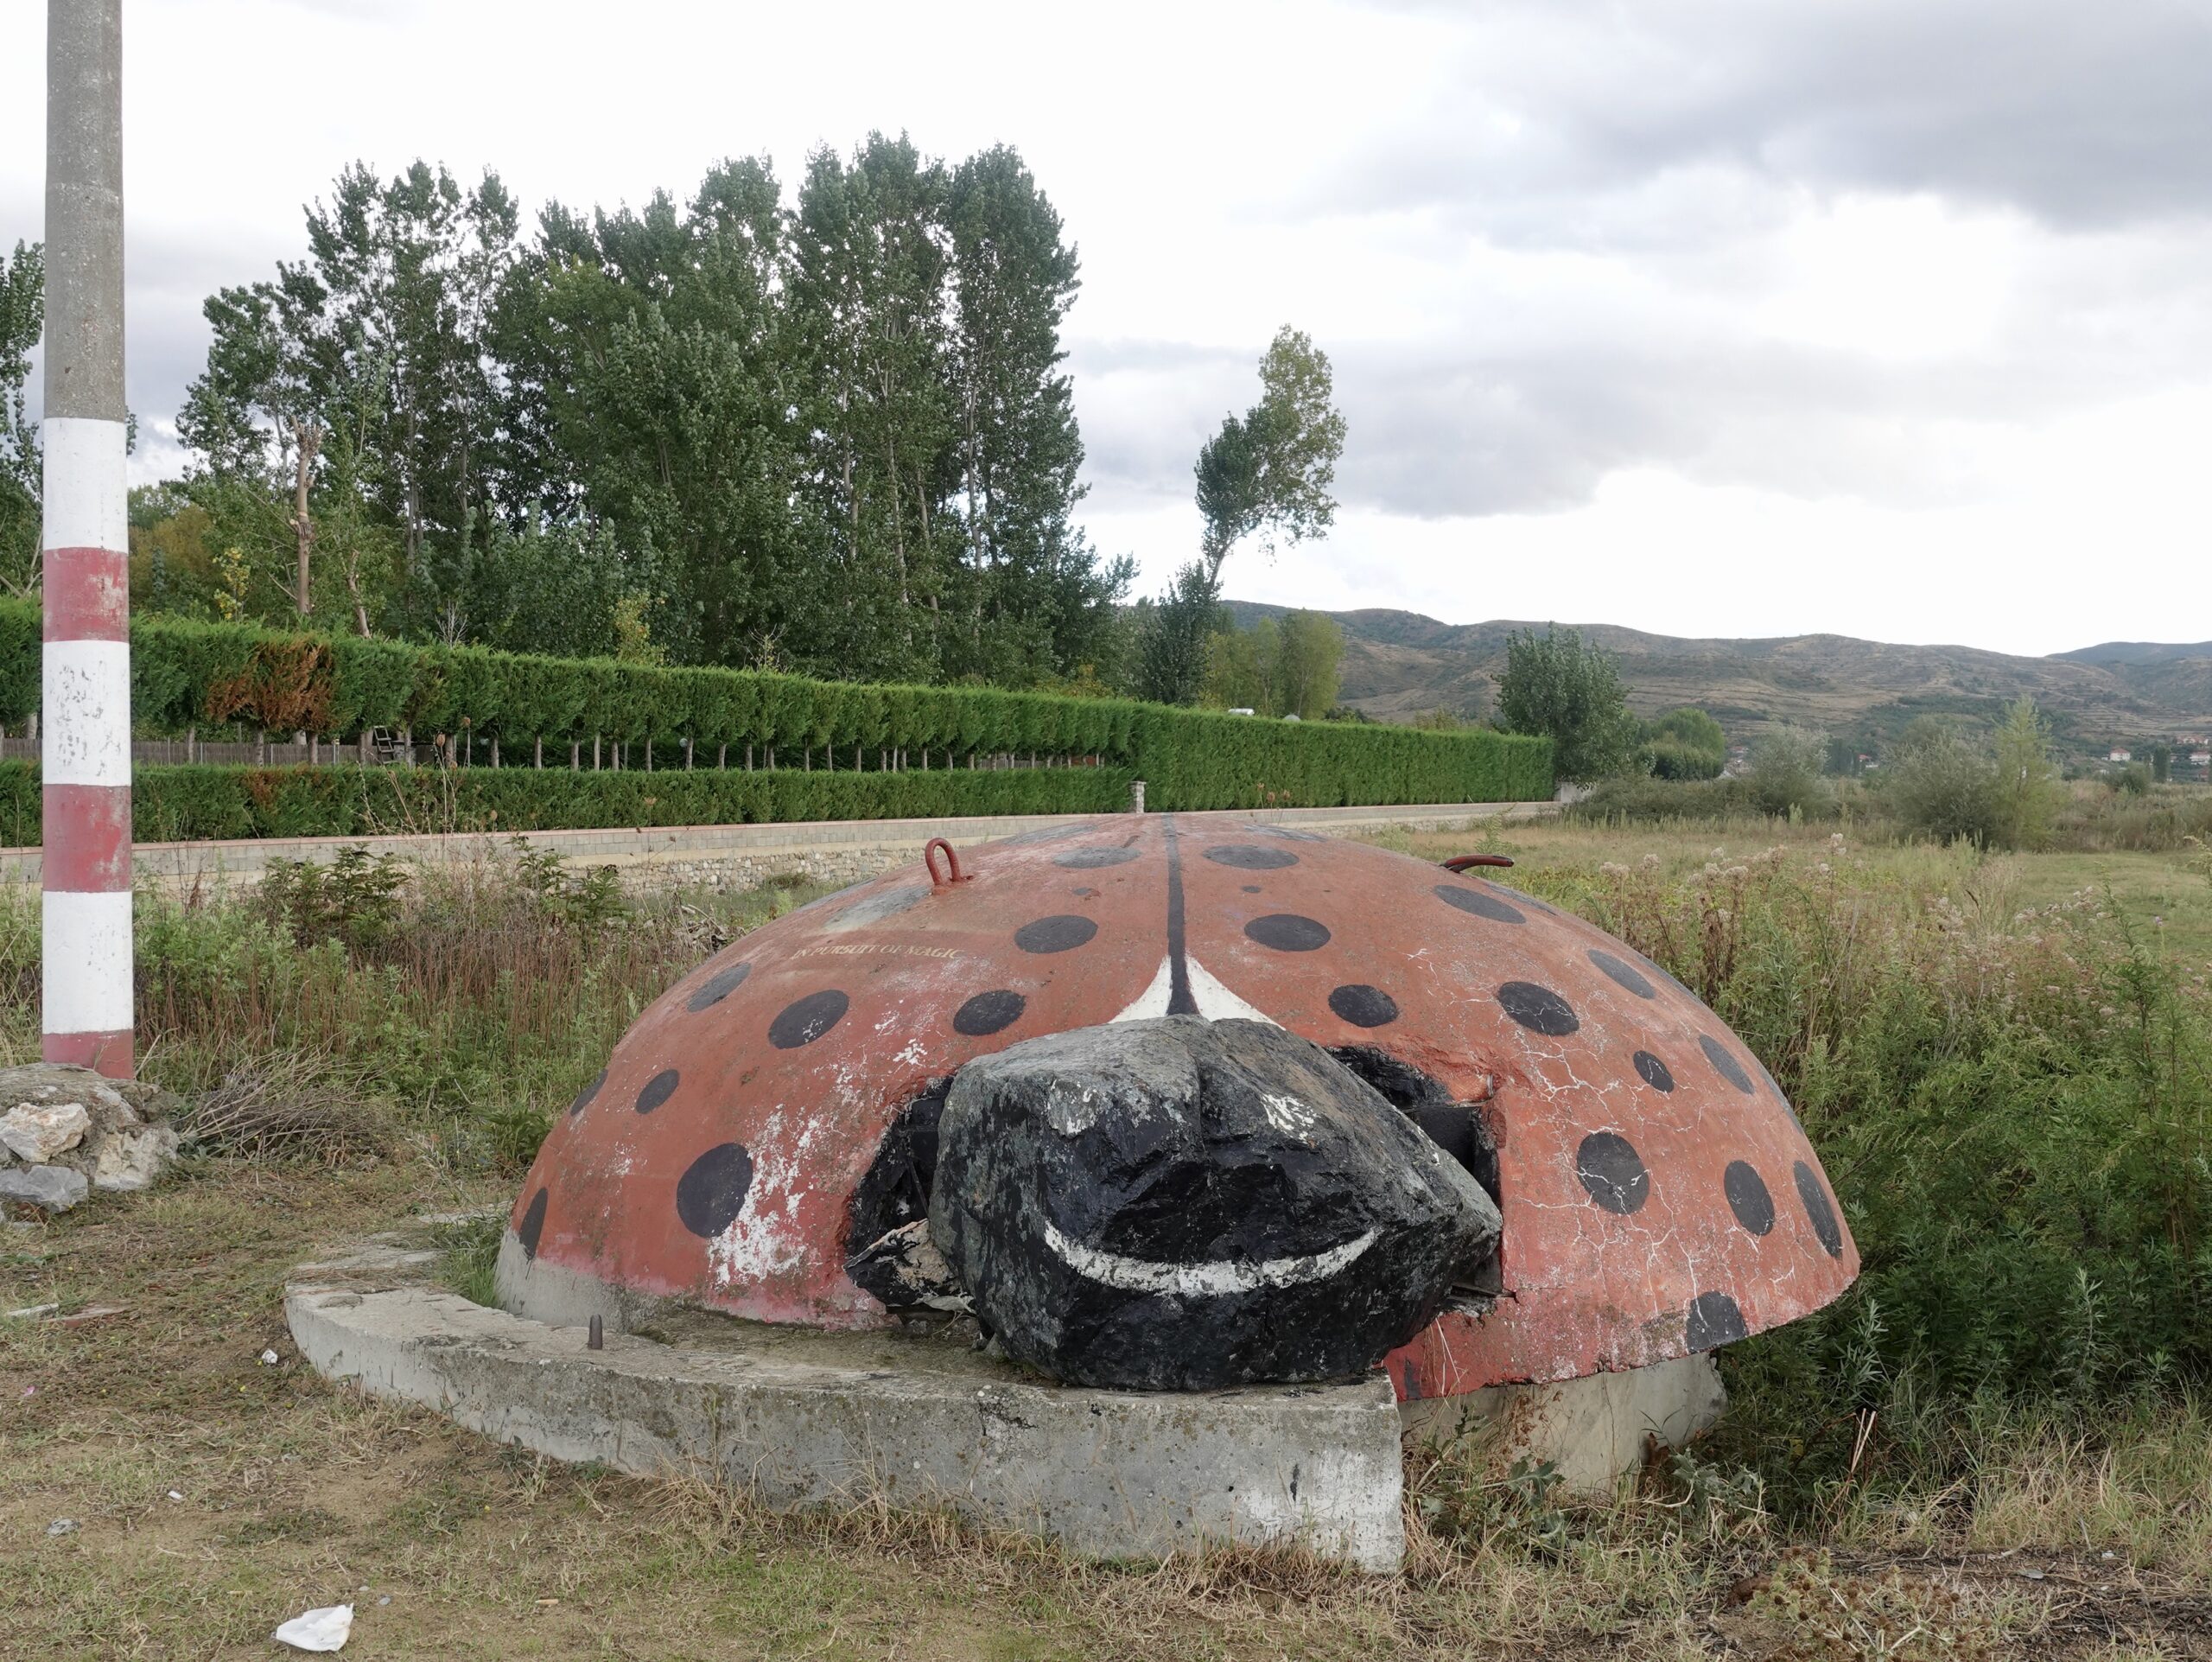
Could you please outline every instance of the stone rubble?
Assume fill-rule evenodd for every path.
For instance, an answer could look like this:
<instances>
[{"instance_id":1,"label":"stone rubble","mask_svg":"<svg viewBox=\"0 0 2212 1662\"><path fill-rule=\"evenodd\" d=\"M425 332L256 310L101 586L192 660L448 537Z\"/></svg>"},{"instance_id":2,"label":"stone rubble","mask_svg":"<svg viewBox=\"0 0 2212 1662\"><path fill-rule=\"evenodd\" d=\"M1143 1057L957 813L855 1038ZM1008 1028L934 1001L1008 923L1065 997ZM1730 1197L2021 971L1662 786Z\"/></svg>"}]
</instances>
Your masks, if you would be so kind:
<instances>
[{"instance_id":1,"label":"stone rubble","mask_svg":"<svg viewBox=\"0 0 2212 1662\"><path fill-rule=\"evenodd\" d=\"M0 1202L20 1202L60 1213L81 1202L92 1190L132 1192L149 1188L175 1159L180 1138L172 1122L182 1104L170 1093L143 1081L109 1079L86 1067L41 1063L0 1070L0 1142L18 1163L0 1162Z\"/></svg>"},{"instance_id":2,"label":"stone rubble","mask_svg":"<svg viewBox=\"0 0 2212 1662\"><path fill-rule=\"evenodd\" d=\"M25 1102L0 1113L0 1141L17 1159L32 1165L43 1164L77 1145L92 1129L92 1118L83 1104L73 1102L39 1103Z\"/></svg>"},{"instance_id":3,"label":"stone rubble","mask_svg":"<svg viewBox=\"0 0 2212 1662\"><path fill-rule=\"evenodd\" d=\"M91 1185L83 1173L59 1165L38 1165L27 1168L0 1166L0 1201L29 1204L54 1213L68 1210L84 1200Z\"/></svg>"}]
</instances>

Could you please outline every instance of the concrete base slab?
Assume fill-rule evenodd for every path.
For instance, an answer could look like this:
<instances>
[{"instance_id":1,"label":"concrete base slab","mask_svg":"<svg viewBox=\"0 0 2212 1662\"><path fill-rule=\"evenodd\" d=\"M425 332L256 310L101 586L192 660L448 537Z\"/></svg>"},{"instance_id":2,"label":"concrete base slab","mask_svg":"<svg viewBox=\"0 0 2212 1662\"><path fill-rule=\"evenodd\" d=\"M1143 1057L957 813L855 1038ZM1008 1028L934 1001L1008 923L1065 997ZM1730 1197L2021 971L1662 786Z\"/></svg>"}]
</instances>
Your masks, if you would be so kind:
<instances>
[{"instance_id":1,"label":"concrete base slab","mask_svg":"<svg viewBox=\"0 0 2212 1662\"><path fill-rule=\"evenodd\" d=\"M1206 1394L1132 1393L1060 1387L939 1337L896 1331L836 1334L661 1311L653 1338L606 1325L605 1348L588 1350L585 1326L558 1326L472 1303L429 1283L435 1254L385 1236L295 1272L285 1299L289 1323L302 1353L321 1372L375 1395L431 1406L472 1430L567 1461L594 1461L635 1475L695 1475L745 1489L772 1508L799 1508L880 1496L902 1507L949 1506L988 1525L1041 1534L1085 1557L1155 1558L1209 1541L1300 1546L1379 1572L1395 1570L1402 1555L1401 1418L1384 1377L1332 1386L1255 1387Z\"/></svg>"},{"instance_id":2,"label":"concrete base slab","mask_svg":"<svg viewBox=\"0 0 2212 1662\"><path fill-rule=\"evenodd\" d=\"M1630 1370L1548 1384L1491 1387L1457 1397L1406 1402L1400 1408L1407 1439L1412 1445L1462 1443L1502 1475L1518 1461L1552 1461L1569 1492L1587 1493L1607 1491L1623 1474L1637 1469L1645 1459L1649 1438L1676 1448L1717 1421L1726 1398L1712 1356L1699 1354Z\"/></svg>"}]
</instances>

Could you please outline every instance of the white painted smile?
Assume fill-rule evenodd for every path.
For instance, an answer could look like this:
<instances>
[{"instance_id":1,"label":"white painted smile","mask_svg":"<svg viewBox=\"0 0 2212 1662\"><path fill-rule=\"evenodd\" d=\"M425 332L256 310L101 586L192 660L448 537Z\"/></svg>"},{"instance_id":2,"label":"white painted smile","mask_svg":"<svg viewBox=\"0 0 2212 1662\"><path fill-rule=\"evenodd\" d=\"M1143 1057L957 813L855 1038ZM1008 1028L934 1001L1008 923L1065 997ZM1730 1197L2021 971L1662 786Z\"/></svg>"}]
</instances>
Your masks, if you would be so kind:
<instances>
[{"instance_id":1,"label":"white painted smile","mask_svg":"<svg viewBox=\"0 0 2212 1662\"><path fill-rule=\"evenodd\" d=\"M1260 1261L1223 1260L1186 1264L1166 1264L1137 1259L1088 1247L1068 1239L1047 1219L1044 1228L1048 1246L1084 1277L1122 1290L1190 1296L1215 1296L1290 1287L1330 1278L1353 1263L1377 1240L1380 1231L1370 1230L1338 1246L1319 1253Z\"/></svg>"}]
</instances>

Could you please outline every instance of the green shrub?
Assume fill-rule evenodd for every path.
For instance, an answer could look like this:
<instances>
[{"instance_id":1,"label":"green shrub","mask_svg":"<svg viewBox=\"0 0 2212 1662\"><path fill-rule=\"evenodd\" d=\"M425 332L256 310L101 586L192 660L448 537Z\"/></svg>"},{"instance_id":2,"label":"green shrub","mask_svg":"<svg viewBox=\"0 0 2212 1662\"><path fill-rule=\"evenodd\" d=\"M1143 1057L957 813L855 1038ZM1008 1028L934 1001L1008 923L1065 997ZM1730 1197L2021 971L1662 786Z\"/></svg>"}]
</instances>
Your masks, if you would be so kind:
<instances>
[{"instance_id":1,"label":"green shrub","mask_svg":"<svg viewBox=\"0 0 2212 1662\"><path fill-rule=\"evenodd\" d=\"M1882 770L1881 793L1901 824L1910 831L1942 841L1964 840L1987 846L2002 841L2005 817L1995 763L1955 729L1932 717L1921 717L1909 727Z\"/></svg>"},{"instance_id":2,"label":"green shrub","mask_svg":"<svg viewBox=\"0 0 2212 1662\"><path fill-rule=\"evenodd\" d=\"M1752 803L1761 812L1776 817L1810 817L1821 814L1833 804L1833 791L1822 771L1827 745L1825 735L1789 725L1769 729L1753 746L1745 783Z\"/></svg>"},{"instance_id":3,"label":"green shrub","mask_svg":"<svg viewBox=\"0 0 2212 1662\"><path fill-rule=\"evenodd\" d=\"M2212 1383L2212 1002L2196 971L2138 941L2094 895L2027 913L1973 917L1936 885L1854 859L1838 840L1824 857L1767 854L1670 877L1655 865L1531 876L1528 881L1628 939L1707 1000L1759 1054L1796 1105L1843 1206L1864 1259L1859 1283L1837 1305L1733 1347L1726 1358L1738 1435L1832 1477L1852 1461L1866 1410L1885 1415L1906 1398L2060 1399L2093 1411L2123 1391ZM1976 862L1953 856L1948 886L1967 889Z\"/></svg>"},{"instance_id":4,"label":"green shrub","mask_svg":"<svg viewBox=\"0 0 2212 1662\"><path fill-rule=\"evenodd\" d=\"M1105 767L880 773L727 770L576 773L526 768L146 767L135 771L133 835L141 843L308 836L354 836L449 831L531 831L543 830L1041 813L1103 813L1126 809L1130 776L1126 770ZM0 772L0 844L25 847L41 840L35 764L6 761Z\"/></svg>"},{"instance_id":5,"label":"green shrub","mask_svg":"<svg viewBox=\"0 0 2212 1662\"><path fill-rule=\"evenodd\" d=\"M1719 776L1726 766L1727 748L1725 734L1717 720L1701 709L1683 706L1663 715L1644 727L1643 755L1653 776L1669 780L1709 780Z\"/></svg>"},{"instance_id":6,"label":"green shrub","mask_svg":"<svg viewBox=\"0 0 2212 1662\"><path fill-rule=\"evenodd\" d=\"M1095 756L1150 784L1150 801L1163 810L1546 799L1552 794L1551 750L1546 740L1478 731L1430 733L1329 723L1257 723L1165 706L970 687L866 686L772 674L534 657L470 647L423 646L152 618L132 621L134 729L144 737L225 729L351 736L371 728L501 740L512 762L536 742L657 742L674 755L689 738L701 757L778 746L785 765L833 750L841 763L874 767L886 750L942 762L1007 753L1058 759ZM0 600L0 723L17 724L37 707L40 614L28 602ZM243 825L226 786L213 783L191 807L176 806L177 823ZM318 822L334 809L257 799L250 819ZM772 806L746 818L827 818Z\"/></svg>"},{"instance_id":7,"label":"green shrub","mask_svg":"<svg viewBox=\"0 0 2212 1662\"><path fill-rule=\"evenodd\" d=\"M1552 741L1559 776L1586 783L1631 770L1637 764L1639 726L1630 713L1615 655L1582 640L1577 630L1549 626L1541 639L1533 630L1512 632L1508 640L1508 662L1498 685L1497 710L1501 724L1511 732L1543 735Z\"/></svg>"},{"instance_id":8,"label":"green shrub","mask_svg":"<svg viewBox=\"0 0 2212 1662\"><path fill-rule=\"evenodd\" d=\"M1595 824L1662 824L1675 821L1719 821L1758 813L1745 780L1727 777L1695 780L1624 776L1601 780L1586 795L1563 811L1565 818Z\"/></svg>"}]
</instances>

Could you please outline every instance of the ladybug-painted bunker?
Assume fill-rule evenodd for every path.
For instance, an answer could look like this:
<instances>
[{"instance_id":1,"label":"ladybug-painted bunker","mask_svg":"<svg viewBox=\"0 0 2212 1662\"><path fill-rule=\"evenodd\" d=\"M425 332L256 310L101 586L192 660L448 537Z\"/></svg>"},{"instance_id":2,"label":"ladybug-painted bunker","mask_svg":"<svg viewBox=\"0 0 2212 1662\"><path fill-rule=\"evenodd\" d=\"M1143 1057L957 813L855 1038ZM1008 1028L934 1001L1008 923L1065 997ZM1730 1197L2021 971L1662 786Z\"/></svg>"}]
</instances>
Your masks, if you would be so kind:
<instances>
[{"instance_id":1,"label":"ladybug-painted bunker","mask_svg":"<svg viewBox=\"0 0 2212 1662\"><path fill-rule=\"evenodd\" d=\"M815 903L747 935L648 1009L550 1133L518 1198L500 1262L501 1299L514 1309L627 1314L665 1300L767 1322L853 1329L948 1315L972 1315L1015 1359L1071 1383L1149 1389L1345 1377L1382 1364L1403 1400L1623 1370L1703 1352L1821 1307L1849 1285L1858 1258L1825 1177L1788 1103L1751 1053L1698 998L1614 938L1510 888L1370 846L1263 825L1173 816L1104 818L938 856Z\"/></svg>"}]
</instances>

